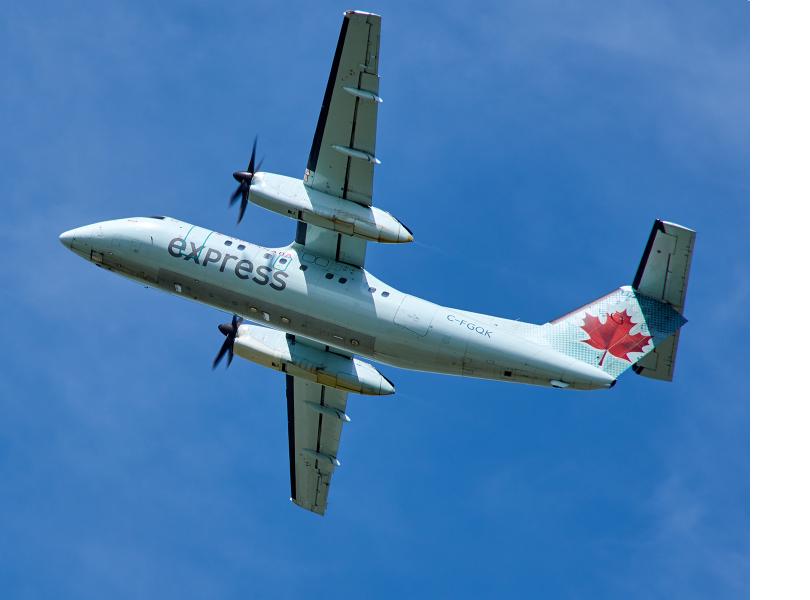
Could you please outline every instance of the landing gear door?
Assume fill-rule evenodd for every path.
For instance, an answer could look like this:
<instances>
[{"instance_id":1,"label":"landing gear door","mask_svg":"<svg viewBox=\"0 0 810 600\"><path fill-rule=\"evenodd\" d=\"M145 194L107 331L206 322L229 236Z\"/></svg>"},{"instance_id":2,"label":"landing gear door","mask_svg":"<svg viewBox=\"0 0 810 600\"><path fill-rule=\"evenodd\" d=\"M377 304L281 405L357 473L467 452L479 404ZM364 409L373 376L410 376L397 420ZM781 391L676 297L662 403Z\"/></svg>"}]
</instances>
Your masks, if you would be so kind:
<instances>
[{"instance_id":1,"label":"landing gear door","mask_svg":"<svg viewBox=\"0 0 810 600\"><path fill-rule=\"evenodd\" d=\"M437 308L434 304L406 294L398 309L394 319L395 324L399 325L420 336L425 336L429 329Z\"/></svg>"}]
</instances>

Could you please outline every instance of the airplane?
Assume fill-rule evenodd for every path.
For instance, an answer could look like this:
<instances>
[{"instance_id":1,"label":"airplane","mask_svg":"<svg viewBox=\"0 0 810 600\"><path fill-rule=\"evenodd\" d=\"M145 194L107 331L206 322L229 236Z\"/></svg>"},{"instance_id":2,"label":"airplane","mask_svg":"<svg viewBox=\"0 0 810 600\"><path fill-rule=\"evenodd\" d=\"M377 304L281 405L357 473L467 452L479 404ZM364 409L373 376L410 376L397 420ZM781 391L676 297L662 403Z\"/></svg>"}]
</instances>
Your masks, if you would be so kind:
<instances>
[{"instance_id":1,"label":"airplane","mask_svg":"<svg viewBox=\"0 0 810 600\"><path fill-rule=\"evenodd\" d=\"M413 240L413 232L393 215L372 205L373 176L376 165L376 119L380 102L378 65L381 16L350 10L344 16L303 180L263 171L256 163L256 140L246 169L232 174L238 183L229 204L239 203L238 224L249 202L297 221L294 241L285 247L269 248L166 216L126 218L95 223L64 232L58 237L64 246L95 265L154 288L231 313L231 321L218 326L224 341L212 364L215 368L226 355L228 366L236 355L285 374L291 499L297 505L322 516L325 512L343 426L351 420L346 411L348 394L393 395L395 384L364 358L400 368L571 390L601 390L611 388L627 368L652 379L672 381L695 236L693 229L656 219L633 282L545 324L532 324L443 306L400 291L363 268L368 243L406 244Z\"/></svg>"}]
</instances>

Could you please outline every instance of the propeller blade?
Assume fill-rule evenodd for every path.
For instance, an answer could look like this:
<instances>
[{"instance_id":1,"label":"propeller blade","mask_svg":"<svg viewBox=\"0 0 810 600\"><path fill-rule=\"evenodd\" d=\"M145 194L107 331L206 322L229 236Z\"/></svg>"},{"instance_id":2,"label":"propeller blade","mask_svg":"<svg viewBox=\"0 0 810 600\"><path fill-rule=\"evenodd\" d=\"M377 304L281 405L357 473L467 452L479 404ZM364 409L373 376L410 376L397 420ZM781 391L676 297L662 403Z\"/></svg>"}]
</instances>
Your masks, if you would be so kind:
<instances>
[{"instance_id":1,"label":"propeller blade","mask_svg":"<svg viewBox=\"0 0 810 600\"><path fill-rule=\"evenodd\" d=\"M239 315L234 314L230 323L227 323L218 325L218 330L226 337L220 349L213 362L212 369L216 368L226 353L228 354L227 367L232 363L234 354L234 347L235 339L238 333L238 329L243 320Z\"/></svg>"},{"instance_id":2,"label":"propeller blade","mask_svg":"<svg viewBox=\"0 0 810 600\"><path fill-rule=\"evenodd\" d=\"M232 194L230 197L229 205L232 206L236 201L242 191L242 185L240 182L240 184Z\"/></svg>"},{"instance_id":3,"label":"propeller blade","mask_svg":"<svg viewBox=\"0 0 810 600\"><path fill-rule=\"evenodd\" d=\"M249 163L245 171L235 171L233 174L234 179L239 182L239 187L230 195L229 205L233 206L241 194L241 199L237 225L243 218L247 207L249 196L251 183L257 169L256 164L256 154L258 135L254 139ZM259 163L258 167L262 166L263 158Z\"/></svg>"},{"instance_id":4,"label":"propeller blade","mask_svg":"<svg viewBox=\"0 0 810 600\"><path fill-rule=\"evenodd\" d=\"M226 338L221 347L214 360L212 365L212 369L215 369L226 353L230 348L232 353L232 344L229 344L229 339Z\"/></svg>"},{"instance_id":5,"label":"propeller blade","mask_svg":"<svg viewBox=\"0 0 810 600\"><path fill-rule=\"evenodd\" d=\"M256 150L258 135L254 139L251 156L248 167L247 172L251 173L255 173L254 167Z\"/></svg>"},{"instance_id":6,"label":"propeller blade","mask_svg":"<svg viewBox=\"0 0 810 600\"><path fill-rule=\"evenodd\" d=\"M237 225L241 222L246 210L248 202L248 195L246 190L242 196L242 200L240 204L239 215L238 214Z\"/></svg>"}]
</instances>

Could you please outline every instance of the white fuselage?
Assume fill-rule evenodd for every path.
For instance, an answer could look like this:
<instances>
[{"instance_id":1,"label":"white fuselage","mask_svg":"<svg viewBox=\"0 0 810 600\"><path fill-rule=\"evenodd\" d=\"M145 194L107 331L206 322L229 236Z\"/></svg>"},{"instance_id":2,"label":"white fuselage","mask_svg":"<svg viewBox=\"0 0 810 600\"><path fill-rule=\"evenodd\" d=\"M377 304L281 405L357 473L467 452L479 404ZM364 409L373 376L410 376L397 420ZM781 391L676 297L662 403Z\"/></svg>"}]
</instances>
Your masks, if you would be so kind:
<instances>
[{"instance_id":1,"label":"white fuselage","mask_svg":"<svg viewBox=\"0 0 810 600\"><path fill-rule=\"evenodd\" d=\"M73 251L107 269L148 285L240 315L247 319L377 361L402 368L547 386L562 383L573 389L598 389L610 387L615 379L599 369L566 356L535 340L519 335L521 323L442 306L398 291L367 271L311 253L299 243L280 248L266 248L170 218L141 217L103 222L68 231L59 238Z\"/></svg>"}]
</instances>

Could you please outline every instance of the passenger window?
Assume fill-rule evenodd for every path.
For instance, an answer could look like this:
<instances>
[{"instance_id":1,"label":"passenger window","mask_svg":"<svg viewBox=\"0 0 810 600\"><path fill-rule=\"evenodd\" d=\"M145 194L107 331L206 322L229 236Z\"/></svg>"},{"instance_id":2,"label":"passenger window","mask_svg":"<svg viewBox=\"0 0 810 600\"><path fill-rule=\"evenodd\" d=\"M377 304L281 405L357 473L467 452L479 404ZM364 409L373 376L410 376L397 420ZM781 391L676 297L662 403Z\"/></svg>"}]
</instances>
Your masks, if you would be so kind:
<instances>
[{"instance_id":1,"label":"passenger window","mask_svg":"<svg viewBox=\"0 0 810 600\"><path fill-rule=\"evenodd\" d=\"M238 250L245 250L245 245L241 244L237 246Z\"/></svg>"},{"instance_id":2,"label":"passenger window","mask_svg":"<svg viewBox=\"0 0 810 600\"><path fill-rule=\"evenodd\" d=\"M340 279L339 277L339 283L344 284L348 281L347 280L345 277L341 277Z\"/></svg>"},{"instance_id":3,"label":"passenger window","mask_svg":"<svg viewBox=\"0 0 810 600\"><path fill-rule=\"evenodd\" d=\"M388 297L390 295L389 292L385 291L380 294L384 297Z\"/></svg>"},{"instance_id":4,"label":"passenger window","mask_svg":"<svg viewBox=\"0 0 810 600\"><path fill-rule=\"evenodd\" d=\"M230 246L232 245L232 241L230 240L226 240L223 245Z\"/></svg>"},{"instance_id":5,"label":"passenger window","mask_svg":"<svg viewBox=\"0 0 810 600\"><path fill-rule=\"evenodd\" d=\"M376 288L373 287L369 287L368 290L372 294L376 292Z\"/></svg>"},{"instance_id":6,"label":"passenger window","mask_svg":"<svg viewBox=\"0 0 810 600\"><path fill-rule=\"evenodd\" d=\"M330 280L334 278L334 274L330 273L326 273L325 277L327 278L325 279L330 279Z\"/></svg>"},{"instance_id":7,"label":"passenger window","mask_svg":"<svg viewBox=\"0 0 810 600\"><path fill-rule=\"evenodd\" d=\"M300 265L300 269L301 271L305 271L309 268L307 267L309 266L301 264L303 265Z\"/></svg>"}]
</instances>

